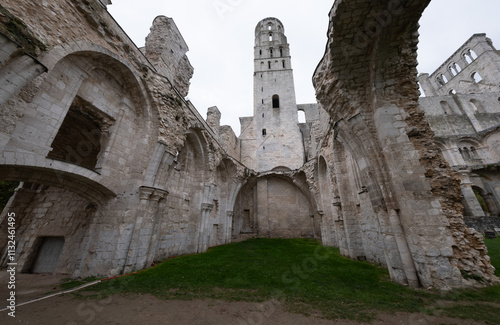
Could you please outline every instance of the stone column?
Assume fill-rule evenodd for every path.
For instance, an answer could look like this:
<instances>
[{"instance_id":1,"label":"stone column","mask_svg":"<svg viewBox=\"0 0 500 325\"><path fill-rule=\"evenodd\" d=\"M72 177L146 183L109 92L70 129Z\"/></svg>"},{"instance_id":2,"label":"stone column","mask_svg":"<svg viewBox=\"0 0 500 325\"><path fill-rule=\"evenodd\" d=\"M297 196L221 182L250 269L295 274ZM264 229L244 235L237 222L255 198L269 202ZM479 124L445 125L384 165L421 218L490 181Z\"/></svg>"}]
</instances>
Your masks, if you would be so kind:
<instances>
[{"instance_id":1,"label":"stone column","mask_svg":"<svg viewBox=\"0 0 500 325\"><path fill-rule=\"evenodd\" d=\"M198 249L197 252L205 252L208 248L209 234L208 223L210 216L210 214L214 206L213 204L206 203L202 203L201 208L201 214L200 229Z\"/></svg>"},{"instance_id":2,"label":"stone column","mask_svg":"<svg viewBox=\"0 0 500 325\"><path fill-rule=\"evenodd\" d=\"M263 178L263 179L258 180L256 185L257 191L257 209L256 213L257 225L257 235L261 237L268 237L270 234L269 224L268 207L268 184L267 179Z\"/></svg>"},{"instance_id":3,"label":"stone column","mask_svg":"<svg viewBox=\"0 0 500 325\"><path fill-rule=\"evenodd\" d=\"M232 223L234 215L234 212L232 211L227 211L226 214L226 225L225 227L226 231L224 241L226 244L231 242L232 234Z\"/></svg>"},{"instance_id":4,"label":"stone column","mask_svg":"<svg viewBox=\"0 0 500 325\"><path fill-rule=\"evenodd\" d=\"M145 242L149 242L148 252L147 250L145 267L147 267L153 263L157 248L158 241L158 237L160 232L161 224L161 218L163 214L163 204L165 200L168 195L168 192L160 189L155 189L155 191L151 194L150 199L156 207L156 211L154 211L153 218L153 222L151 226L151 232L149 238L145 238Z\"/></svg>"},{"instance_id":5,"label":"stone column","mask_svg":"<svg viewBox=\"0 0 500 325\"><path fill-rule=\"evenodd\" d=\"M157 232L158 222L160 218L159 203L161 199L165 198L168 193L166 191L146 186L141 186L139 189L139 195L140 203L137 209L136 216L136 220L130 242L126 261L124 271L126 273L146 267L147 260L152 260L154 257L154 252L152 240L153 234Z\"/></svg>"}]
</instances>

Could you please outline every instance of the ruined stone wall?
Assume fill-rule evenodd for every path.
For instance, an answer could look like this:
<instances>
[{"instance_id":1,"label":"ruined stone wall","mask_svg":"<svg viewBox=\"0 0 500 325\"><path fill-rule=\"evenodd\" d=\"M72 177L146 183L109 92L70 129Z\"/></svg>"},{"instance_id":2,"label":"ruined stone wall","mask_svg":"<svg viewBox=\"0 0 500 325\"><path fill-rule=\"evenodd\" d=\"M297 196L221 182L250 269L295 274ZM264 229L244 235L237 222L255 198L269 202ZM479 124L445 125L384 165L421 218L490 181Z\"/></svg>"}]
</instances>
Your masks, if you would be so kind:
<instances>
[{"instance_id":1,"label":"ruined stone wall","mask_svg":"<svg viewBox=\"0 0 500 325\"><path fill-rule=\"evenodd\" d=\"M19 44L22 58L30 58L26 67L16 60L3 60L1 78L16 74L27 79L12 86L2 82L0 109L3 124L0 134L0 178L8 180L16 180L39 184L49 190L29 194L18 192L17 202L25 202L29 208L19 212L19 218L28 229L39 224L52 224L66 240L61 259L68 266L55 270L75 277L93 275L113 275L146 267L155 260L174 255L204 251L210 246L227 242L230 238L234 200L246 169L228 158L215 133L190 102L185 101L192 69L185 55L186 47L175 53L157 43L160 36L173 37L164 44L182 44L182 38L171 21L164 17L156 19L147 46L158 51L159 55L175 54L171 63L166 57L155 61L153 55L147 59L96 0L86 1L58 1L34 3L2 2L2 13L1 28L8 36L1 39L4 56L9 56ZM43 226L40 232L21 231L19 241L29 243L47 235ZM36 252L36 244L19 245L18 258L28 261ZM22 31L8 29L14 19ZM50 203L54 204L45 212L39 208ZM75 220L76 216L84 216L79 227ZM61 219L56 221L56 215L66 210ZM64 251L74 251L71 260ZM168 26L164 31L161 24L165 19ZM5 210L15 208L15 202ZM35 72L25 73L29 68ZM65 18L55 20L54 16Z\"/></svg>"},{"instance_id":2,"label":"ruined stone wall","mask_svg":"<svg viewBox=\"0 0 500 325\"><path fill-rule=\"evenodd\" d=\"M362 230L363 220L370 217L364 212L356 212L351 180L345 178L344 173L357 170L360 188L359 195L369 195L364 211L370 205L380 225L384 247L374 252L372 258L376 256L387 264L392 276L396 281L414 286L456 287L467 284L461 273L479 275L487 280L495 279L479 235L468 230L463 221L459 180L440 155L428 123L418 105L418 91L416 79L416 53L418 18L429 1L370 1L336 1L330 13L329 39L325 55L317 69L314 78L318 100L333 119L334 137L338 141L334 146L335 171L340 192L340 204L346 230L347 252L352 258L366 252L362 243L374 243L377 238L371 238ZM352 155L355 166L346 165L344 156Z\"/></svg>"},{"instance_id":3,"label":"ruined stone wall","mask_svg":"<svg viewBox=\"0 0 500 325\"><path fill-rule=\"evenodd\" d=\"M233 239L237 240L242 236L249 236L279 238L321 238L321 222L320 217L315 210L316 206L314 199L310 196L305 174L301 172L272 172L260 175L258 179L250 178L248 183L242 188L236 199L234 215Z\"/></svg>"},{"instance_id":4,"label":"ruined stone wall","mask_svg":"<svg viewBox=\"0 0 500 325\"><path fill-rule=\"evenodd\" d=\"M494 139L498 138L499 115L500 111L498 85L499 78L498 53L485 34L475 34L468 40L447 60L431 75L423 74L419 75L419 81L427 96L419 98L419 103L426 116L438 142L439 149L448 163L457 171L460 178L464 209L464 215L478 218L476 222L472 222L473 218L467 218L466 224L481 231L487 230L491 222L481 226L479 221L488 214L498 214L498 193L495 186L498 177L490 166L494 166L500 162ZM477 195L481 196L488 201L492 211L479 203Z\"/></svg>"}]
</instances>

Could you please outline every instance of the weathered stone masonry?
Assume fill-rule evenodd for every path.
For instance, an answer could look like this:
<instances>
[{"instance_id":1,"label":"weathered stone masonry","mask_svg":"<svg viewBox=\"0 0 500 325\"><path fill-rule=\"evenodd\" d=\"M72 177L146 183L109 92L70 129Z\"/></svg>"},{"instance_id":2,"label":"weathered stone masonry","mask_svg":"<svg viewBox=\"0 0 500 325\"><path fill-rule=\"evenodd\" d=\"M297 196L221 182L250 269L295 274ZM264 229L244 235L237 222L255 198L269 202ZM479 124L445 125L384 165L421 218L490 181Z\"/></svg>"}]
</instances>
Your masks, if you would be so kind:
<instances>
[{"instance_id":1,"label":"weathered stone masonry","mask_svg":"<svg viewBox=\"0 0 500 325\"><path fill-rule=\"evenodd\" d=\"M351 258L383 259L394 280L414 286L456 287L466 283L460 273L479 275L487 279L495 278L485 248L477 234L467 228L463 222L459 180L439 152L428 123L418 105L418 89L416 77L416 47L418 39L418 20L429 1L357 1L337 0L331 10L326 53L313 76L318 98L323 107L333 117L332 130L335 169L339 200L338 205L342 212L341 222L346 234L346 247L342 247ZM371 234L364 228L376 221L380 228ZM384 243L376 252L370 252L377 242Z\"/></svg>"},{"instance_id":2,"label":"weathered stone masonry","mask_svg":"<svg viewBox=\"0 0 500 325\"><path fill-rule=\"evenodd\" d=\"M345 256L386 266L395 281L405 284L445 289L479 284L470 278L482 278L487 283L496 280L480 234L464 226L460 179L447 163L418 102L416 55L418 18L430 0L336 0L331 11L326 52L313 77L319 104L296 104L291 59L283 25L277 18L265 18L256 25L254 63L254 116L241 118L243 132L238 138L228 126L220 126L220 110L209 107L206 121L186 98L193 69L186 55L188 47L171 17L156 17L143 49L137 49L107 12L104 3L92 0L25 2L4 0L0 9L0 179L22 182L0 217L0 247L6 247L5 217L8 211L17 214L18 265L23 272L51 272L68 274L73 277L114 275L147 267L154 261L176 255L206 251L208 247L250 237L319 237L325 245L336 246ZM297 111L305 111L306 123L298 123ZM7 263L3 255L0 264Z\"/></svg>"},{"instance_id":3,"label":"weathered stone masonry","mask_svg":"<svg viewBox=\"0 0 500 325\"><path fill-rule=\"evenodd\" d=\"M135 47L98 1L53 1L49 3L21 3L4 0L1 11L11 13L2 17L2 70L9 74L2 75L1 179L23 181L8 208L18 216L18 266L24 271L30 271L36 266L34 260L45 238L63 238L64 245L60 257L50 271L78 276L119 274L149 266L153 260L175 255L203 251L210 246L230 242L233 200L246 168L225 154L214 133L192 105L184 100L193 70L185 55L187 48L172 20L161 16L155 20L146 44L145 55ZM37 39L35 50L25 47ZM169 40L180 46L164 43L166 34ZM3 247L6 239L3 231L0 239ZM26 59L34 68L26 66ZM15 22L20 28L11 28Z\"/></svg>"}]
</instances>

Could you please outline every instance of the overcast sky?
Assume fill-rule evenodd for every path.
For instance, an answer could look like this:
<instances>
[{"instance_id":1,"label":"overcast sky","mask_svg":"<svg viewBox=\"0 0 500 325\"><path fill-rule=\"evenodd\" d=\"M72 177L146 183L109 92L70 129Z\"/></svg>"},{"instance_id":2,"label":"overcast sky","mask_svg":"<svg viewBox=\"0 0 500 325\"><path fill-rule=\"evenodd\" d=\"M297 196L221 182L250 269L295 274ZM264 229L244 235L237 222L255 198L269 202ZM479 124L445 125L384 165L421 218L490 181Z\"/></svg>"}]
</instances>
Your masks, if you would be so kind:
<instances>
[{"instance_id":1,"label":"overcast sky","mask_svg":"<svg viewBox=\"0 0 500 325\"><path fill-rule=\"evenodd\" d=\"M207 107L217 106L222 114L221 124L231 125L237 136L240 132L239 117L253 115L253 62L254 28L260 20L267 17L276 17L283 23L290 47L294 72L295 87L298 104L315 102L314 89L312 85L312 75L324 52L327 39L328 13L333 4L333 0L318 0L304 1L287 0L153 0L112 0L113 4L108 6L108 10L138 47L143 47L154 17L161 15L173 18L190 49L187 55L194 69L194 73L188 97L202 115L206 117ZM500 10L500 0L432 0L420 22L419 72L432 73L470 37L475 33L486 33L493 41L494 45L500 49L500 25L498 21Z\"/></svg>"}]
</instances>

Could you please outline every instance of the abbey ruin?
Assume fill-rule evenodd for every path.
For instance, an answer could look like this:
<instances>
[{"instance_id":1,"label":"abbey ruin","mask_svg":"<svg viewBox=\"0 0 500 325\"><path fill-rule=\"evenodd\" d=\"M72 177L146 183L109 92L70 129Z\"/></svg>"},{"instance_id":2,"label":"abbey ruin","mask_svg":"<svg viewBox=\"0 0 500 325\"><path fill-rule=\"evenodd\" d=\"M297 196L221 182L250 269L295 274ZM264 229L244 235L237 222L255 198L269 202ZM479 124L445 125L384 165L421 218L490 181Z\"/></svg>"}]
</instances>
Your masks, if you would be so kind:
<instances>
[{"instance_id":1,"label":"abbey ruin","mask_svg":"<svg viewBox=\"0 0 500 325\"><path fill-rule=\"evenodd\" d=\"M474 35L434 73L417 75L418 20L430 0L336 0L331 10L327 49L313 76L318 103L296 103L291 54L283 23L276 18L264 18L255 28L253 117L241 117L241 135L237 136L230 127L220 125L221 114L217 107L208 108L206 120L187 98L193 69L186 55L188 47L172 19L159 15L153 22L144 48L137 48L106 10L107 0L14 1L3 0L0 9L0 180L21 182L0 217L1 266L7 265L7 212L17 216L17 267L24 272L68 274L72 277L111 276L149 267L152 262L173 256L206 251L210 247L252 237L303 237L320 239L324 245L338 247L344 256L385 266L394 281L403 284L444 289L469 286L497 282L480 232L499 225L500 180L497 170L500 160L500 56L486 35ZM305 111L306 123L299 123L297 111ZM419 98L419 83L426 96Z\"/></svg>"}]
</instances>

